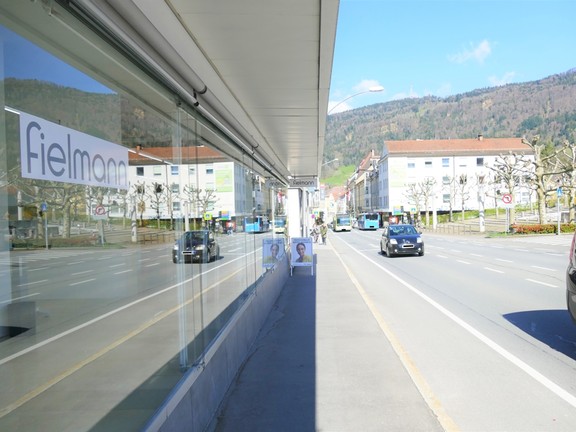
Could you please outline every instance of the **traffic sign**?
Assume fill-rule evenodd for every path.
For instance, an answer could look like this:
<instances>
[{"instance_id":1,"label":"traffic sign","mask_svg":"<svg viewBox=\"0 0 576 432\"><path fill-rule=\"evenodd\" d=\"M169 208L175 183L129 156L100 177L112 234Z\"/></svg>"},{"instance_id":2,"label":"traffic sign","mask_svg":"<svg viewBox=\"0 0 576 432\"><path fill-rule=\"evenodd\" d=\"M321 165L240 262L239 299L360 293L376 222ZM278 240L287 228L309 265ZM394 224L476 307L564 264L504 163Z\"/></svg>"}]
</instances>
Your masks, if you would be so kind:
<instances>
[{"instance_id":1,"label":"traffic sign","mask_svg":"<svg viewBox=\"0 0 576 432\"><path fill-rule=\"evenodd\" d=\"M99 204L100 205L96 205L93 211L93 220L105 220L107 219L107 215L105 207L103 205Z\"/></svg>"},{"instance_id":2,"label":"traffic sign","mask_svg":"<svg viewBox=\"0 0 576 432\"><path fill-rule=\"evenodd\" d=\"M506 193L502 195L501 200L504 208L511 208L513 205L513 197L511 194L507 193Z\"/></svg>"}]
</instances>

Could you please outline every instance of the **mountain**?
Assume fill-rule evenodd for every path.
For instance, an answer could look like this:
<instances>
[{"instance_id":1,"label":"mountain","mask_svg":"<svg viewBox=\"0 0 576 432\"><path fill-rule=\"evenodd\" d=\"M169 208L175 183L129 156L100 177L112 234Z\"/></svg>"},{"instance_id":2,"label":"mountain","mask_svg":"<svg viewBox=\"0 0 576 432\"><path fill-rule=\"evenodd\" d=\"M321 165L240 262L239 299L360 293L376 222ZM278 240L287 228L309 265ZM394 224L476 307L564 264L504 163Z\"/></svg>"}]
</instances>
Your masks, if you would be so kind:
<instances>
[{"instance_id":1,"label":"mountain","mask_svg":"<svg viewBox=\"0 0 576 432\"><path fill-rule=\"evenodd\" d=\"M576 136L576 68L563 73L554 75L535 81L480 89L444 98L434 97L410 98L372 105L332 115L328 118L325 140L325 160L337 159L344 165L357 165L372 148L379 154L385 140L446 139L473 138L481 134L487 137L529 137L538 134L542 141L549 141L557 145L566 140L573 142Z\"/></svg>"}]
</instances>

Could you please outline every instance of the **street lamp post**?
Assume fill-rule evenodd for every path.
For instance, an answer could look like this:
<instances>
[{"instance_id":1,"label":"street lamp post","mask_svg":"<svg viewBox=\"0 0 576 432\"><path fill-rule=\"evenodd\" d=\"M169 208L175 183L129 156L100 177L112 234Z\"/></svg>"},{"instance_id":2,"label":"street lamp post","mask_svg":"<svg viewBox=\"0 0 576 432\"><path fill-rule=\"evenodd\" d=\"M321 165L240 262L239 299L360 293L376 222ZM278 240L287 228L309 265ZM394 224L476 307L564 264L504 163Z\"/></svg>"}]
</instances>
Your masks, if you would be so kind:
<instances>
[{"instance_id":1,"label":"street lamp post","mask_svg":"<svg viewBox=\"0 0 576 432\"><path fill-rule=\"evenodd\" d=\"M322 167L328 164L339 160L337 159L339 158L335 158L322 164L321 167Z\"/></svg>"},{"instance_id":2,"label":"street lamp post","mask_svg":"<svg viewBox=\"0 0 576 432\"><path fill-rule=\"evenodd\" d=\"M347 97L339 102L328 111L327 114L330 114L332 111L343 103L352 98L362 94L373 92L380 92L384 91L384 87L380 86L374 86L376 87L372 87L367 90L362 91Z\"/></svg>"}]
</instances>

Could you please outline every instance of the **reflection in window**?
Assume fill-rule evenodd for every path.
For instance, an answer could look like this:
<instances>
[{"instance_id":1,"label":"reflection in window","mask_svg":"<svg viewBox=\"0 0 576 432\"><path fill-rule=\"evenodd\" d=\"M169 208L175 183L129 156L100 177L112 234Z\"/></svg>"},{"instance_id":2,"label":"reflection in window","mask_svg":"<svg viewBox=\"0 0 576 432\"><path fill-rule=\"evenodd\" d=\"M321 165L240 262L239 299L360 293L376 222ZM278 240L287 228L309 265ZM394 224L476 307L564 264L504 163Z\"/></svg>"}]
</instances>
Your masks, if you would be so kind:
<instances>
[{"instance_id":1,"label":"reflection in window","mask_svg":"<svg viewBox=\"0 0 576 432\"><path fill-rule=\"evenodd\" d=\"M129 188L121 189L23 178L19 169L19 115L11 111L5 117L6 140L0 146L9 166L18 168L11 172L8 213L17 253L38 248L51 263L31 261L11 273L12 279L0 285L0 318L17 317L18 322L0 329L0 361L0 386L11 385L0 411L13 408L31 388L41 388L76 364L88 361L92 367L80 368L71 379L87 379L82 375L97 367L103 371L92 401L77 401L80 410L88 410L95 399L107 403L102 412L128 406L141 408L140 390L158 385L168 394L188 367L195 363L246 297L266 271L253 265L231 273L224 264L240 258L256 263L260 257L254 242L275 235L268 230L260 237L242 241L237 235L245 235L245 216L257 211L263 219L284 210L283 201L275 202L263 183L254 183L243 172L255 172L248 162L234 162L211 148L199 147L189 154L186 145L198 141L199 120L190 112L170 106L166 113L147 105L144 94L134 98L129 94L101 91L104 86L67 64L65 69L51 54L20 38L17 45L10 45L11 37L1 38L6 71L26 70L27 76L15 76L0 82L8 106L114 144L128 160ZM199 265L176 265L173 260L175 239L186 230L208 229L225 253L216 262ZM24 351L57 335L60 342L43 345L43 364L24 368L25 355L39 356L39 352L26 352L10 361L17 344ZM144 362L151 375L131 373L134 365ZM235 235L233 246L220 235L230 226ZM0 417L0 430L10 430L6 417ZM148 78L144 75L118 77L120 81ZM147 341L156 340L162 344L162 356L157 355L158 348ZM54 404L69 404L70 398L53 398ZM25 403L14 411L19 415L31 407ZM117 69L125 74L135 66L127 60L129 67ZM46 388L43 398L50 399L52 388ZM98 64L90 65L91 73L98 74ZM113 356L102 348L114 345ZM209 269L211 281L208 285L204 271ZM157 90L157 83L142 82ZM115 354L123 357L123 362L114 361ZM174 142L183 143L182 147L172 148ZM42 411L35 413L41 423Z\"/></svg>"}]
</instances>

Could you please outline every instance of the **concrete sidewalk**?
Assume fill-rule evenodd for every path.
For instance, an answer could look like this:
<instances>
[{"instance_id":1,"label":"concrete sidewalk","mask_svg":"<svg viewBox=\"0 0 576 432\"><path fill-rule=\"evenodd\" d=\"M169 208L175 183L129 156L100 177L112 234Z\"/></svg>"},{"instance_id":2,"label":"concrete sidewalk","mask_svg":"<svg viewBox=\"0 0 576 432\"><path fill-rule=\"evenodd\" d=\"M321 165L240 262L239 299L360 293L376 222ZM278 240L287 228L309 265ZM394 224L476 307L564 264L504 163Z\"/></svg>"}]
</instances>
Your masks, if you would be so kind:
<instances>
[{"instance_id":1,"label":"concrete sidewalk","mask_svg":"<svg viewBox=\"0 0 576 432\"><path fill-rule=\"evenodd\" d=\"M441 431L442 427L418 390L356 288L340 259L329 244L315 247L316 265L313 277L309 268L297 267L285 286L267 320L248 358L232 386L211 429L218 432L341 431Z\"/></svg>"}]
</instances>

